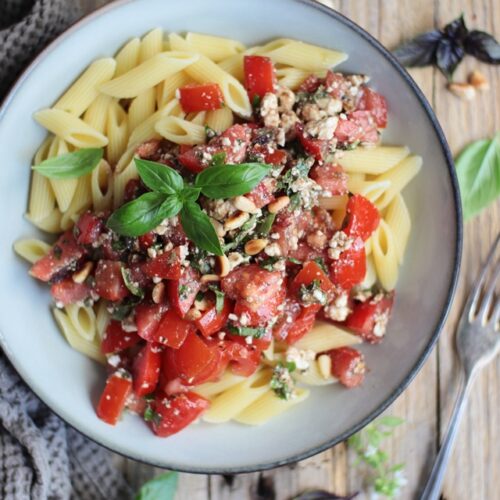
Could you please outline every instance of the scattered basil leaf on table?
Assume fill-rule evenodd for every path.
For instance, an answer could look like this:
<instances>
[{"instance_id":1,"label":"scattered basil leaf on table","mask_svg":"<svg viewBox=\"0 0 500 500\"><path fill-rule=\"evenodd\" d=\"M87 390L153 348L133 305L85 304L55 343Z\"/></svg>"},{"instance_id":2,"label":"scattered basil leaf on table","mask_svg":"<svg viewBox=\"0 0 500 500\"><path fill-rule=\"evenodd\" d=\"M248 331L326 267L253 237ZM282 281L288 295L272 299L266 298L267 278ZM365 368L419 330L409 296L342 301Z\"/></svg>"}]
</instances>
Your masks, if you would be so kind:
<instances>
[{"instance_id":1,"label":"scattered basil leaf on table","mask_svg":"<svg viewBox=\"0 0 500 500\"><path fill-rule=\"evenodd\" d=\"M456 168L461 194L464 218L467 219L475 215L492 202L500 195L500 132L491 140L486 139L474 142L465 148L456 160Z\"/></svg>"},{"instance_id":2,"label":"scattered basil leaf on table","mask_svg":"<svg viewBox=\"0 0 500 500\"><path fill-rule=\"evenodd\" d=\"M447 79L451 80L455 70L466 54L470 55L484 62L491 64L500 64L500 45L493 36L483 31L475 30L469 31L462 15L440 30L433 30L418 36L394 50L393 53L400 63L409 67L416 67L434 65L445 75Z\"/></svg>"},{"instance_id":3,"label":"scattered basil leaf on table","mask_svg":"<svg viewBox=\"0 0 500 500\"><path fill-rule=\"evenodd\" d=\"M164 219L172 217L178 214L182 207L182 203L174 195L168 196L162 193L150 192L142 195L138 198L122 206L111 215L107 222L107 226L114 231L123 235L136 237L142 235L158 226Z\"/></svg>"},{"instance_id":4,"label":"scattered basil leaf on table","mask_svg":"<svg viewBox=\"0 0 500 500\"><path fill-rule=\"evenodd\" d=\"M174 500L175 495L178 483L178 473L174 471L170 471L159 475L147 482L141 487L134 500Z\"/></svg>"},{"instance_id":5,"label":"scattered basil leaf on table","mask_svg":"<svg viewBox=\"0 0 500 500\"><path fill-rule=\"evenodd\" d=\"M191 240L200 248L221 257L224 253L214 227L207 214L201 210L200 206L196 202L188 201L183 207L180 214L182 226L188 238Z\"/></svg>"},{"instance_id":6,"label":"scattered basil leaf on table","mask_svg":"<svg viewBox=\"0 0 500 500\"><path fill-rule=\"evenodd\" d=\"M135 159L135 163L139 174L144 184L153 191L168 194L175 194L184 189L184 182L182 176L172 168L166 165L151 161L139 159Z\"/></svg>"},{"instance_id":7,"label":"scattered basil leaf on table","mask_svg":"<svg viewBox=\"0 0 500 500\"><path fill-rule=\"evenodd\" d=\"M89 173L97 166L103 157L103 148L88 148L82 149L45 160L39 164L32 167L37 172L46 177L54 179L67 179L80 177Z\"/></svg>"}]
</instances>

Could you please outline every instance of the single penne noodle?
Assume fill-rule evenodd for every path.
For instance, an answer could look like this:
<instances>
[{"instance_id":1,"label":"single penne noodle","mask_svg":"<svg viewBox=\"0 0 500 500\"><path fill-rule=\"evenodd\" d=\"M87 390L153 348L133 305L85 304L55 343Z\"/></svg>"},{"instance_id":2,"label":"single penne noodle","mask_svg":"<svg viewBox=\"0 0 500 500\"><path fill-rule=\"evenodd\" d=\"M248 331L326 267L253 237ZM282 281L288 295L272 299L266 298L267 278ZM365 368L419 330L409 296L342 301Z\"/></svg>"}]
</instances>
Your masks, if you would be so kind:
<instances>
[{"instance_id":1,"label":"single penne noodle","mask_svg":"<svg viewBox=\"0 0 500 500\"><path fill-rule=\"evenodd\" d=\"M108 324L111 318L107 308L107 304L104 300L100 300L94 307L96 320L96 333L98 338L102 341Z\"/></svg>"},{"instance_id":2,"label":"single penne noodle","mask_svg":"<svg viewBox=\"0 0 500 500\"><path fill-rule=\"evenodd\" d=\"M348 176L347 184L348 190L352 193L359 193L363 187L364 186L366 177L364 173L359 173L355 172L357 173L350 173Z\"/></svg>"},{"instance_id":3,"label":"single penne noodle","mask_svg":"<svg viewBox=\"0 0 500 500\"><path fill-rule=\"evenodd\" d=\"M262 55L270 52L287 46L294 41L293 39L281 38L272 40L263 46L256 47L255 54Z\"/></svg>"},{"instance_id":4,"label":"single penne noodle","mask_svg":"<svg viewBox=\"0 0 500 500\"><path fill-rule=\"evenodd\" d=\"M156 55L162 52L163 48L163 30L160 28L156 28L147 33L142 39L141 41L139 59L141 63L146 61Z\"/></svg>"},{"instance_id":5,"label":"single penne noodle","mask_svg":"<svg viewBox=\"0 0 500 500\"><path fill-rule=\"evenodd\" d=\"M91 173L79 178L76 190L68 210L62 216L60 225L62 230L65 231L71 228L82 213L90 208L92 204L91 179Z\"/></svg>"},{"instance_id":6,"label":"single penne noodle","mask_svg":"<svg viewBox=\"0 0 500 500\"><path fill-rule=\"evenodd\" d=\"M372 255L367 255L366 260L366 272L364 280L361 282L360 287L363 289L369 289L375 285L377 280L377 274L374 263ZM371 249L371 243L370 246Z\"/></svg>"},{"instance_id":7,"label":"single penne noodle","mask_svg":"<svg viewBox=\"0 0 500 500\"><path fill-rule=\"evenodd\" d=\"M28 207L28 211L30 215L30 220L43 220L51 215L55 207L55 196L50 183L49 179L41 175L39 172L33 171L32 175L30 193Z\"/></svg>"},{"instance_id":8,"label":"single penne noodle","mask_svg":"<svg viewBox=\"0 0 500 500\"><path fill-rule=\"evenodd\" d=\"M375 180L373 181L365 181L362 185L357 192L365 197L375 204L387 191L391 185L391 180Z\"/></svg>"},{"instance_id":9,"label":"single penne noodle","mask_svg":"<svg viewBox=\"0 0 500 500\"><path fill-rule=\"evenodd\" d=\"M106 358L102 353L100 347L100 342L96 339L90 341L82 337L75 329L67 314L60 310L54 307L53 312L54 316L59 328L69 345L74 349L88 357L103 364L106 364Z\"/></svg>"},{"instance_id":10,"label":"single penne noodle","mask_svg":"<svg viewBox=\"0 0 500 500\"><path fill-rule=\"evenodd\" d=\"M208 112L206 116L206 124L218 133L222 133L234 124L234 116L232 110L226 106L220 109Z\"/></svg>"},{"instance_id":11,"label":"single penne noodle","mask_svg":"<svg viewBox=\"0 0 500 500\"><path fill-rule=\"evenodd\" d=\"M108 113L108 109L112 102L112 97L102 94L100 94L92 103L88 108L85 113L83 117L83 121L95 130L101 133L101 134L105 134L106 128L106 124Z\"/></svg>"},{"instance_id":12,"label":"single penne noodle","mask_svg":"<svg viewBox=\"0 0 500 500\"><path fill-rule=\"evenodd\" d=\"M354 345L361 343L360 338L330 323L322 321L316 321L313 329L293 345L298 349L303 350L311 350L318 353L345 346Z\"/></svg>"},{"instance_id":13,"label":"single penne noodle","mask_svg":"<svg viewBox=\"0 0 500 500\"><path fill-rule=\"evenodd\" d=\"M206 139L206 135L205 128L202 126L177 117L168 116L161 119L155 124L155 131L168 140L177 144L184 144L188 145L203 144Z\"/></svg>"},{"instance_id":14,"label":"single penne noodle","mask_svg":"<svg viewBox=\"0 0 500 500\"><path fill-rule=\"evenodd\" d=\"M26 260L32 264L39 260L41 258L45 256L50 250L51 246L45 242L37 239L31 238L29 239L22 239L15 242L13 246L14 250L18 255Z\"/></svg>"},{"instance_id":15,"label":"single penne noodle","mask_svg":"<svg viewBox=\"0 0 500 500\"><path fill-rule=\"evenodd\" d=\"M195 387L194 392L206 398L211 399L216 396L246 380L246 377L239 376L232 373L231 371L227 370L218 381L205 383Z\"/></svg>"},{"instance_id":16,"label":"single penne noodle","mask_svg":"<svg viewBox=\"0 0 500 500\"><path fill-rule=\"evenodd\" d=\"M327 210L342 210L346 207L348 199L348 195L334 195L336 196L325 197L319 199L319 205L323 208Z\"/></svg>"},{"instance_id":17,"label":"single penne noodle","mask_svg":"<svg viewBox=\"0 0 500 500\"><path fill-rule=\"evenodd\" d=\"M44 127L56 135L77 148L97 148L106 146L109 140L102 134L88 125L82 120L71 114L61 110L55 109L44 109L34 114L34 118Z\"/></svg>"},{"instance_id":18,"label":"single penne noodle","mask_svg":"<svg viewBox=\"0 0 500 500\"><path fill-rule=\"evenodd\" d=\"M387 207L398 193L402 191L407 184L418 174L422 166L422 158L419 156L409 156L390 170L377 177L377 180L382 181L390 180L391 185L376 202L377 208L381 211Z\"/></svg>"},{"instance_id":19,"label":"single penne noodle","mask_svg":"<svg viewBox=\"0 0 500 500\"><path fill-rule=\"evenodd\" d=\"M210 35L188 32L185 38L188 43L195 48L195 50L206 56L215 62L218 62L226 58L244 51L245 47L241 42L232 39Z\"/></svg>"},{"instance_id":20,"label":"single penne noodle","mask_svg":"<svg viewBox=\"0 0 500 500\"><path fill-rule=\"evenodd\" d=\"M43 218L33 218L31 214L29 213L25 215L25 218L35 226L44 231L53 234L57 234L61 232L61 226L62 214L58 208L53 208L52 212Z\"/></svg>"},{"instance_id":21,"label":"single penne noodle","mask_svg":"<svg viewBox=\"0 0 500 500\"><path fill-rule=\"evenodd\" d=\"M382 219L377 230L372 236L372 255L375 268L378 279L385 290L389 291L394 289L396 285L398 277L398 259L395 240L391 229L386 222Z\"/></svg>"},{"instance_id":22,"label":"single penne noodle","mask_svg":"<svg viewBox=\"0 0 500 500\"><path fill-rule=\"evenodd\" d=\"M128 147L114 168L114 172L115 176L119 174L126 168L127 168L130 163L134 158L136 154L137 145L133 145Z\"/></svg>"},{"instance_id":23,"label":"single penne noodle","mask_svg":"<svg viewBox=\"0 0 500 500\"><path fill-rule=\"evenodd\" d=\"M199 59L199 55L189 52L172 51L157 54L126 73L100 86L100 91L115 98L133 98L154 87L170 76L190 66Z\"/></svg>"},{"instance_id":24,"label":"single penne noodle","mask_svg":"<svg viewBox=\"0 0 500 500\"><path fill-rule=\"evenodd\" d=\"M78 180L75 178L70 178L68 179L49 179L53 191L59 208L63 213L68 209L76 189ZM69 148L65 141L58 137L55 137L51 145L49 152L49 158L57 157L69 152Z\"/></svg>"},{"instance_id":25,"label":"single penne noodle","mask_svg":"<svg viewBox=\"0 0 500 500\"><path fill-rule=\"evenodd\" d=\"M228 106L237 114L244 117L251 117L252 111L247 92L241 83L234 77L208 58L206 56L200 55L199 59L185 69L186 73L195 80L202 83L213 82L218 84L224 97L225 104ZM172 47L178 50L193 50L191 45L181 37L175 34L170 34L169 39Z\"/></svg>"},{"instance_id":26,"label":"single penne noodle","mask_svg":"<svg viewBox=\"0 0 500 500\"><path fill-rule=\"evenodd\" d=\"M149 117L154 114L156 106L155 88L150 88L142 93L134 99L132 101L128 110L128 122L131 131L144 122Z\"/></svg>"},{"instance_id":27,"label":"single penne noodle","mask_svg":"<svg viewBox=\"0 0 500 500\"><path fill-rule=\"evenodd\" d=\"M115 172L113 183L113 203L115 209L122 205L123 203L125 189L127 184L130 180L139 178L136 166L133 158L129 163L127 167L119 173Z\"/></svg>"},{"instance_id":28,"label":"single penne noodle","mask_svg":"<svg viewBox=\"0 0 500 500\"><path fill-rule=\"evenodd\" d=\"M370 256L371 255L372 247L372 236L370 236L365 242L365 252L366 256Z\"/></svg>"},{"instance_id":29,"label":"single penne noodle","mask_svg":"<svg viewBox=\"0 0 500 500\"><path fill-rule=\"evenodd\" d=\"M205 124L207 112L206 111L203 111L199 112L195 112L188 114L185 118L186 120L191 122L192 123L200 125L204 125Z\"/></svg>"},{"instance_id":30,"label":"single penne noodle","mask_svg":"<svg viewBox=\"0 0 500 500\"><path fill-rule=\"evenodd\" d=\"M293 90L297 90L304 81L312 74L314 74L320 78L325 78L327 71L325 70L321 70L313 72L293 67L284 67L276 70L276 75L278 79L278 83L283 86L285 86Z\"/></svg>"},{"instance_id":31,"label":"single penne noodle","mask_svg":"<svg viewBox=\"0 0 500 500\"><path fill-rule=\"evenodd\" d=\"M44 141L37 151L35 155L33 163L36 165L40 164L40 163L48 158L48 156L54 137L53 135L49 135Z\"/></svg>"},{"instance_id":32,"label":"single penne noodle","mask_svg":"<svg viewBox=\"0 0 500 500\"><path fill-rule=\"evenodd\" d=\"M112 78L115 72L116 66L116 61L112 58L105 58L94 61L56 103L54 108L66 111L78 117L82 115L84 112L99 95L99 86Z\"/></svg>"},{"instance_id":33,"label":"single penne noodle","mask_svg":"<svg viewBox=\"0 0 500 500\"><path fill-rule=\"evenodd\" d=\"M92 307L85 306L78 304L70 304L65 306L65 310L72 325L78 334L83 338L91 342L94 338L96 333L96 319L94 311Z\"/></svg>"},{"instance_id":34,"label":"single penne noodle","mask_svg":"<svg viewBox=\"0 0 500 500\"><path fill-rule=\"evenodd\" d=\"M394 198L387 208L384 218L387 224L390 228L393 234L399 263L403 262L405 252L411 229L411 220L409 212L402 196L399 192Z\"/></svg>"},{"instance_id":35,"label":"single penne noodle","mask_svg":"<svg viewBox=\"0 0 500 500\"><path fill-rule=\"evenodd\" d=\"M203 416L204 420L211 423L219 423L226 422L232 419L268 391L272 372L269 370L264 370L256 373L239 384L234 386L215 397L211 402L210 407Z\"/></svg>"},{"instance_id":36,"label":"single penne noodle","mask_svg":"<svg viewBox=\"0 0 500 500\"><path fill-rule=\"evenodd\" d=\"M235 421L249 425L261 425L305 400L311 392L307 389L301 388L296 388L296 393L294 398L287 400L279 399L272 390L268 390L265 394L235 417Z\"/></svg>"},{"instance_id":37,"label":"single penne noodle","mask_svg":"<svg viewBox=\"0 0 500 500\"><path fill-rule=\"evenodd\" d=\"M140 39L136 37L132 39L124 46L120 50L115 56L116 64L115 77L121 76L129 71L135 67L139 64L139 59L141 43Z\"/></svg>"},{"instance_id":38,"label":"single penne noodle","mask_svg":"<svg viewBox=\"0 0 500 500\"><path fill-rule=\"evenodd\" d=\"M347 59L347 54L317 46L298 41L289 41L288 43L275 40L276 47L268 51L264 51L263 54L270 58L276 63L282 64L309 71L324 69L330 69L339 64ZM280 42L283 45L279 46Z\"/></svg>"},{"instance_id":39,"label":"single penne noodle","mask_svg":"<svg viewBox=\"0 0 500 500\"><path fill-rule=\"evenodd\" d=\"M107 210L112 208L113 204L113 172L108 162L103 159L95 169L91 172L91 192L93 209L98 212Z\"/></svg>"},{"instance_id":40,"label":"single penne noodle","mask_svg":"<svg viewBox=\"0 0 500 500\"><path fill-rule=\"evenodd\" d=\"M380 146L372 148L359 147L349 151L345 151L343 155L338 159L338 163L349 173L381 174L388 171L399 163L409 155L409 149L405 146Z\"/></svg>"},{"instance_id":41,"label":"single penne noodle","mask_svg":"<svg viewBox=\"0 0 500 500\"><path fill-rule=\"evenodd\" d=\"M108 162L113 165L118 161L123 154L127 146L128 138L128 117L126 113L117 101L113 101L108 110L106 133L109 141L106 152Z\"/></svg>"},{"instance_id":42,"label":"single penne noodle","mask_svg":"<svg viewBox=\"0 0 500 500\"><path fill-rule=\"evenodd\" d=\"M177 90L178 89L183 87L192 81L186 73L181 71L169 77L165 80L159 83L156 88L156 97L157 105L158 109L161 109L174 98Z\"/></svg>"},{"instance_id":43,"label":"single penne noodle","mask_svg":"<svg viewBox=\"0 0 500 500\"><path fill-rule=\"evenodd\" d=\"M319 369L318 362L317 358L310 363L309 368L304 372L297 370L291 373L293 377L296 381L306 385L314 386L318 386L329 385L338 381L330 374L326 379L322 374Z\"/></svg>"}]
</instances>

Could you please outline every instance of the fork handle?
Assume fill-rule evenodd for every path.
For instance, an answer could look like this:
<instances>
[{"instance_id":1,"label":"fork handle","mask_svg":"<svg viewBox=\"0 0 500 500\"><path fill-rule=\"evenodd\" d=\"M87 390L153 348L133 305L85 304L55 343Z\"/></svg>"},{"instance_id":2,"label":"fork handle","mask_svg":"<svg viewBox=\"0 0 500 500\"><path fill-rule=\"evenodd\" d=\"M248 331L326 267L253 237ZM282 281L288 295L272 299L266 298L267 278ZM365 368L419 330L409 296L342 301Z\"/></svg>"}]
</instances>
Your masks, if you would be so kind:
<instances>
[{"instance_id":1,"label":"fork handle","mask_svg":"<svg viewBox=\"0 0 500 500\"><path fill-rule=\"evenodd\" d=\"M421 496L421 500L437 500L440 495L443 481L448 463L459 426L459 424L465 408L467 397L473 378L472 374L467 374L460 385L459 391L446 433L425 488Z\"/></svg>"}]
</instances>

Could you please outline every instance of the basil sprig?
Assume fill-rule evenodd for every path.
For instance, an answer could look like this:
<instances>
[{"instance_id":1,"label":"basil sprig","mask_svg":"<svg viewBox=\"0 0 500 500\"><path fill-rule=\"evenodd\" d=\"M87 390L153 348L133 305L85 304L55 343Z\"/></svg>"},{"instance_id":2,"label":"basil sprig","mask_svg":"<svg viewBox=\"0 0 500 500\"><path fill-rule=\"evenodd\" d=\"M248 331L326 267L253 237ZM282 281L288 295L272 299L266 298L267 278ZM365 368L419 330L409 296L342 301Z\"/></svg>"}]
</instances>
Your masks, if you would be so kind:
<instances>
[{"instance_id":1,"label":"basil sprig","mask_svg":"<svg viewBox=\"0 0 500 500\"><path fill-rule=\"evenodd\" d=\"M203 211L197 202L200 194L213 199L222 199L249 193L267 175L271 166L258 163L250 163L235 165L216 165L206 169L198 174L193 185L185 183L183 177L171 167L160 163L139 159L134 159L139 175L144 184L153 191L142 195L138 198L122 206L111 215L107 222L108 227L119 234L134 237L139 236L155 228L164 220L180 214L180 220L187 237L200 248L215 255L223 255L222 246L208 215Z\"/></svg>"},{"instance_id":2,"label":"basil sprig","mask_svg":"<svg viewBox=\"0 0 500 500\"><path fill-rule=\"evenodd\" d=\"M37 172L46 177L54 179L66 179L79 177L91 172L99 163L103 157L103 148L88 148L82 149L45 160L39 164L32 167Z\"/></svg>"}]
</instances>

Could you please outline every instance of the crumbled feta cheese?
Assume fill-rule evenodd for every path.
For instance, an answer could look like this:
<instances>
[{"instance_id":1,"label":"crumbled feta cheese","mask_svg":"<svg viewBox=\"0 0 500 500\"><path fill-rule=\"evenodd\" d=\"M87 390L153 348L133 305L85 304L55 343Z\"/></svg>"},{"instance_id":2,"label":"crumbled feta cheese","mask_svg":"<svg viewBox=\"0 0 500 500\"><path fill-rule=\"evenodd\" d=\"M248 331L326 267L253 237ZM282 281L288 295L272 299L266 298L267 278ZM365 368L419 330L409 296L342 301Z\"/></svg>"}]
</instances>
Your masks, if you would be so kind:
<instances>
[{"instance_id":1,"label":"crumbled feta cheese","mask_svg":"<svg viewBox=\"0 0 500 500\"><path fill-rule=\"evenodd\" d=\"M246 336L245 338L245 342L247 345L251 345L253 342L253 337L251 336Z\"/></svg>"},{"instance_id":2,"label":"crumbled feta cheese","mask_svg":"<svg viewBox=\"0 0 500 500\"><path fill-rule=\"evenodd\" d=\"M354 239L347 236L347 234L343 231L337 231L330 240L329 245L328 256L333 260L338 260L342 252L350 249L354 241Z\"/></svg>"},{"instance_id":3,"label":"crumbled feta cheese","mask_svg":"<svg viewBox=\"0 0 500 500\"><path fill-rule=\"evenodd\" d=\"M388 311L386 311L380 314L375 314L374 319L374 323L373 334L377 337L382 337L385 335L386 331L387 324L389 319L389 315Z\"/></svg>"},{"instance_id":4,"label":"crumbled feta cheese","mask_svg":"<svg viewBox=\"0 0 500 500\"><path fill-rule=\"evenodd\" d=\"M225 146L231 146L231 142L229 138L227 137L223 137L221 140L222 145Z\"/></svg>"},{"instance_id":5,"label":"crumbled feta cheese","mask_svg":"<svg viewBox=\"0 0 500 500\"><path fill-rule=\"evenodd\" d=\"M286 361L289 362L294 363L297 370L301 371L305 371L309 368L311 363L315 358L315 352L311 350L302 350L295 347L289 347L286 352Z\"/></svg>"},{"instance_id":6,"label":"crumbled feta cheese","mask_svg":"<svg viewBox=\"0 0 500 500\"><path fill-rule=\"evenodd\" d=\"M278 243L273 243L265 247L264 251L267 255L273 257L277 256L276 257L281 255L281 248Z\"/></svg>"},{"instance_id":7,"label":"crumbled feta cheese","mask_svg":"<svg viewBox=\"0 0 500 500\"><path fill-rule=\"evenodd\" d=\"M107 360L108 364L116 368L119 364L120 364L121 360L120 356L117 354L111 354L113 355L109 356Z\"/></svg>"},{"instance_id":8,"label":"crumbled feta cheese","mask_svg":"<svg viewBox=\"0 0 500 500\"><path fill-rule=\"evenodd\" d=\"M325 306L324 311L325 316L335 321L344 321L350 313L351 311L348 305L348 296L347 292L344 292L334 298L329 304Z\"/></svg>"},{"instance_id":9,"label":"crumbled feta cheese","mask_svg":"<svg viewBox=\"0 0 500 500\"><path fill-rule=\"evenodd\" d=\"M276 94L268 92L263 96L260 107L260 114L266 127L278 127L280 122L279 112L278 111L278 99Z\"/></svg>"}]
</instances>

